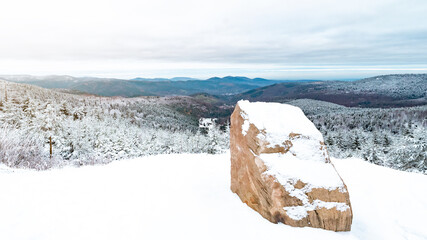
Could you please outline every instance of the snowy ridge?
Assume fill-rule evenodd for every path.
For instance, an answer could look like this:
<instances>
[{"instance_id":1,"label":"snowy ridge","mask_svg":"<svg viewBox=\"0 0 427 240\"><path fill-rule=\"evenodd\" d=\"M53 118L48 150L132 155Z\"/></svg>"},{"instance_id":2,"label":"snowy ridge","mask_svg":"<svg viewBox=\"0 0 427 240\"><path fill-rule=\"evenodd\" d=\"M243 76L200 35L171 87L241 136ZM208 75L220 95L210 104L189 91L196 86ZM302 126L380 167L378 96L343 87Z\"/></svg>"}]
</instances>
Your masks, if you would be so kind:
<instances>
[{"instance_id":1,"label":"snowy ridge","mask_svg":"<svg viewBox=\"0 0 427 240\"><path fill-rule=\"evenodd\" d=\"M34 86L9 82L0 80L0 162L13 167L43 170L66 165L86 165L107 163L116 160L163 153L203 152L216 153L228 149L228 134L218 128L218 124L212 123L210 129L200 129L197 124L197 119L178 111L169 103L175 101L185 101L174 98L145 97L131 98L86 96L63 93ZM52 158L50 154L50 137L52 141Z\"/></svg>"}]
</instances>

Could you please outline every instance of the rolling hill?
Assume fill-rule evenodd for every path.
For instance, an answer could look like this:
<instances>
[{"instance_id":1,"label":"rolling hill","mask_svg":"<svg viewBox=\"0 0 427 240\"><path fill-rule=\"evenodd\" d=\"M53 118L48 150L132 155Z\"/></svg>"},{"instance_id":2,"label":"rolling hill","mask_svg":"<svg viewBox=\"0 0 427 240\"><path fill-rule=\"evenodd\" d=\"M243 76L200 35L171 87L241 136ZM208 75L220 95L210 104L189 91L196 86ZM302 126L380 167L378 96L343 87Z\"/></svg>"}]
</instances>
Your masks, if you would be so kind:
<instances>
[{"instance_id":1,"label":"rolling hill","mask_svg":"<svg viewBox=\"0 0 427 240\"><path fill-rule=\"evenodd\" d=\"M221 78L215 77L205 80L197 80L186 78L158 79L147 79L139 78L131 80L116 79L110 78L91 78L89 77L79 78L68 76L54 76L38 77L23 75L5 75L0 77L2 79L9 81L24 83L35 85L46 88L57 88L78 91L103 96L120 96L125 97L148 96L165 96L188 95L199 93L205 93L217 95L229 95L236 94L260 87L282 82L282 81L269 80L260 78L256 78L252 79L244 77L234 77L230 76Z\"/></svg>"},{"instance_id":2,"label":"rolling hill","mask_svg":"<svg viewBox=\"0 0 427 240\"><path fill-rule=\"evenodd\" d=\"M398 107L415 106L427 104L427 74L404 74L400 75L387 75L374 77L351 82L337 81L296 82L291 82L279 83L250 90L246 92L229 97L228 100L234 102L240 99L247 99L253 101L260 101L283 102L294 99L312 99L325 101L351 107Z\"/></svg>"}]
</instances>

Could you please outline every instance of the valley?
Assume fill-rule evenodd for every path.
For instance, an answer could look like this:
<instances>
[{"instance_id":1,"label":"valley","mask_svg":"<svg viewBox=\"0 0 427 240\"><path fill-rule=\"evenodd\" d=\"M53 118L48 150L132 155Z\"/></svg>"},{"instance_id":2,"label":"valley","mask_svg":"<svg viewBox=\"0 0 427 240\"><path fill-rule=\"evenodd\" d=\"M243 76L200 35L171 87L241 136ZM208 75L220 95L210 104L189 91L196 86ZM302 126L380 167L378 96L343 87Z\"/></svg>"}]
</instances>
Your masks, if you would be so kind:
<instances>
[{"instance_id":1,"label":"valley","mask_svg":"<svg viewBox=\"0 0 427 240\"><path fill-rule=\"evenodd\" d=\"M43 169L66 165L82 165L102 163L125 158L166 153L198 153L203 152L218 153L228 150L228 133L229 119L237 100L246 99L253 101L271 101L291 104L300 107L322 133L331 155L335 157L359 157L376 164L402 170L427 173L427 104L422 104L426 99L426 75L389 75L348 82L323 82L313 81L278 83L234 95L216 95L205 93L175 96L143 96L130 98L101 96L77 91L72 89L47 89L20 83L0 81L0 121L3 130L0 139L4 152L15 152L2 160L9 166ZM262 80L229 78L212 80L213 81L230 81L254 84ZM68 77L68 78L37 80L44 84L48 81L71 84L75 79ZM207 127L200 127L199 119L215 119L214 125ZM49 137L53 137L53 156L49 157ZM8 77L16 82L27 82L29 78L23 79L21 75L14 78ZM367 94L372 97L370 104L365 101ZM105 81L92 81L97 84L104 85ZM27 162L28 156L33 156L31 162ZM114 88L107 84L103 88ZM10 136L14 136L14 141L10 142ZM140 80L148 84L153 82ZM202 80L186 80L202 82Z\"/></svg>"}]
</instances>

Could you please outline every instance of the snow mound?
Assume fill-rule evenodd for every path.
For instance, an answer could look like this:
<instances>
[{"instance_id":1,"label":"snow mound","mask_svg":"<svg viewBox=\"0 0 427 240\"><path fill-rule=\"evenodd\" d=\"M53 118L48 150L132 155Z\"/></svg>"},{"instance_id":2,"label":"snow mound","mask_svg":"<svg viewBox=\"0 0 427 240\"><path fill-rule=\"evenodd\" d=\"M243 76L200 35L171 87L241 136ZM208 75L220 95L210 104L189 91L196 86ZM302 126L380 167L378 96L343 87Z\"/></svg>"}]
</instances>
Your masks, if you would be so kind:
<instances>
[{"instance_id":1,"label":"snow mound","mask_svg":"<svg viewBox=\"0 0 427 240\"><path fill-rule=\"evenodd\" d=\"M350 192L354 217L351 232L335 232L312 228L296 228L281 224L273 224L260 217L258 213L243 205L238 197L229 190L230 168L229 154L216 155L194 154L146 156L142 158L114 162L103 166L88 166L81 168L68 168L41 172L12 169L0 166L0 193L0 239L44 239L81 239L216 239L302 239L334 240L349 239L372 240L385 239L427 239L427 229L424 221L427 210L427 176L419 174L402 172L370 164L359 159L331 159L344 179Z\"/></svg>"}]
</instances>

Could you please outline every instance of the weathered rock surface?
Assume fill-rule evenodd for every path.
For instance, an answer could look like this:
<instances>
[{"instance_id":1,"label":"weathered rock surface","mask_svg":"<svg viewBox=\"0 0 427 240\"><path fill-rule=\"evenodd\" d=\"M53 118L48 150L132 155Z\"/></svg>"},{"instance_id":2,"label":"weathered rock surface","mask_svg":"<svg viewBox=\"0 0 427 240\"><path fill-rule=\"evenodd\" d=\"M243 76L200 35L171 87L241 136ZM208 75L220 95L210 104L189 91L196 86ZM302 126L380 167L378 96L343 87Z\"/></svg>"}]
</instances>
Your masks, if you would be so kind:
<instances>
[{"instance_id":1,"label":"weathered rock surface","mask_svg":"<svg viewBox=\"0 0 427 240\"><path fill-rule=\"evenodd\" d=\"M273 103L251 103L247 101L239 101L231 117L231 134L230 138L231 150L231 190L238 195L243 202L273 223L281 222L293 226L302 227L307 226L336 231L350 231L352 220L352 211L348 192L346 186L334 167L330 160L321 134L299 108L285 104Z\"/></svg>"}]
</instances>

